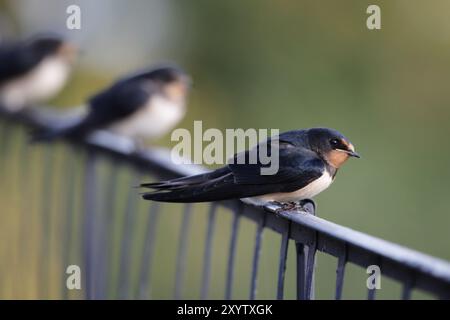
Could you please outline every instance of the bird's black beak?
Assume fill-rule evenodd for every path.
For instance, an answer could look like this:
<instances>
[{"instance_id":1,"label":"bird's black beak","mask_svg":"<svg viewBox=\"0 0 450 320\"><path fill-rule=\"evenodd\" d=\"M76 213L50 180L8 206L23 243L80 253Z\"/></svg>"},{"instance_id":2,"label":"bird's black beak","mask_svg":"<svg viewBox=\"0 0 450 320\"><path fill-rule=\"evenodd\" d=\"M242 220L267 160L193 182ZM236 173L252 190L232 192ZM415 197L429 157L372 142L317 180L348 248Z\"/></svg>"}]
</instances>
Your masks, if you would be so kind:
<instances>
[{"instance_id":1,"label":"bird's black beak","mask_svg":"<svg viewBox=\"0 0 450 320\"><path fill-rule=\"evenodd\" d=\"M351 150L337 149L335 150L343 152L345 153L352 157L359 158L361 158L359 154L355 151Z\"/></svg>"},{"instance_id":2,"label":"bird's black beak","mask_svg":"<svg viewBox=\"0 0 450 320\"><path fill-rule=\"evenodd\" d=\"M352 157L358 158L362 158L361 157L357 152L353 151L347 151L347 154Z\"/></svg>"}]
</instances>

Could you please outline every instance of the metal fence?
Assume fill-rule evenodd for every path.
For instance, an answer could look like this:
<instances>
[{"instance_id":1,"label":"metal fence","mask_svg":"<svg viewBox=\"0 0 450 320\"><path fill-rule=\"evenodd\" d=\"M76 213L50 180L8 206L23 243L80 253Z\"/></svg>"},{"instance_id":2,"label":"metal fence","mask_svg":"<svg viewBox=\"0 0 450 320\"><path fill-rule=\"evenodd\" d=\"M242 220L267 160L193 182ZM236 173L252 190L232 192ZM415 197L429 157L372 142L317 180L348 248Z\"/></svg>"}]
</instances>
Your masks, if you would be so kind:
<instances>
[{"instance_id":1,"label":"metal fence","mask_svg":"<svg viewBox=\"0 0 450 320\"><path fill-rule=\"evenodd\" d=\"M48 271L49 235L52 224L60 233L60 257L62 266L69 264L72 248L78 245L82 262L84 295L79 298L95 299L110 298L152 298L152 271L159 262L154 259L158 222L162 208L166 204L150 203L147 222L142 227L142 236L134 268L130 262L136 225L135 207L139 204L138 190L132 188L125 194L118 191L117 185L121 183L117 167L127 167L130 171L135 185L147 175L160 179L172 178L204 171L201 167L174 165L166 152L159 150L135 152L129 144L105 133L94 135L83 141L67 141L63 143L40 146L43 168L33 168L29 155L31 146L27 143L27 130L42 126L39 114L13 115L2 111L0 115L1 125L0 145L2 162L11 153L17 153L21 193L20 204L25 215L21 219L16 254L31 254L20 244L28 235L31 227L27 210L31 205L28 195L32 192L26 182L32 170L41 176L36 197L41 198L38 219L44 236L39 240L39 251L36 255L38 271L37 277L42 283L42 291L47 290L52 273ZM203 244L197 244L202 246L201 268L194 271L201 276L200 299L210 298L213 245L213 239L218 230L217 221L218 214L232 214L228 243L220 243L226 258L226 275L223 298L232 300L235 281L236 257L239 229L243 219L248 219L256 224L249 283L249 299L256 298L260 270L260 256L263 245L262 236L265 230L270 229L282 236L279 251L270 253L278 262L277 285L273 298L283 299L289 246L295 244L296 267L296 295L298 299L313 299L314 293L315 255L319 252L336 257L335 299L341 299L345 280L346 266L352 264L365 268L370 265L378 265L383 275L397 281L402 287L400 299L410 299L412 290L421 290L443 299L450 299L450 263L324 220L310 213L291 211L276 212L278 207L255 208L236 200L210 203ZM183 284L186 279L187 244L194 211L192 203L182 206L182 218L178 235L175 274L170 275L174 278L173 298L183 298ZM62 173L54 180L55 163L54 148L63 148ZM116 226L112 217L119 198L124 201L124 213L120 224ZM57 196L60 207L59 225L55 226L48 213ZM58 284L62 288L58 297L69 298L65 281L67 274L60 274ZM115 271L109 266L111 247L118 247ZM104 160L108 163L109 171L100 178L98 164ZM19 129L21 137L19 146L13 147L13 135ZM367 291L367 299L375 299L376 289ZM57 185L58 195L50 192L52 183ZM136 279L131 279L131 268L135 269ZM118 229L121 236L117 240L113 238ZM225 208L229 213L219 212L217 208ZM84 164L81 168L76 168L81 159ZM3 171L6 164L0 163ZM48 297L45 292L39 296ZM79 229L73 228L78 223Z\"/></svg>"}]
</instances>

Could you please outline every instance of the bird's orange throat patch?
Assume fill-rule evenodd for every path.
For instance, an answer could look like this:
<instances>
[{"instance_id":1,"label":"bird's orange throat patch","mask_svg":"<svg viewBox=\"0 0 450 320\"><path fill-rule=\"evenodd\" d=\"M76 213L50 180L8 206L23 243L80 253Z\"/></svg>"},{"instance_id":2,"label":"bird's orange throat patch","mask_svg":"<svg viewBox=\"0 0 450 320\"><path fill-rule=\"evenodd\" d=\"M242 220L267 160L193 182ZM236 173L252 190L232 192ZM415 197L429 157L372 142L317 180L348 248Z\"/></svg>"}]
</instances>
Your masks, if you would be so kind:
<instances>
[{"instance_id":1,"label":"bird's orange throat patch","mask_svg":"<svg viewBox=\"0 0 450 320\"><path fill-rule=\"evenodd\" d=\"M61 57L70 63L74 63L76 59L78 52L77 48L74 45L66 43L61 45L57 52L57 55Z\"/></svg>"},{"instance_id":2,"label":"bird's orange throat patch","mask_svg":"<svg viewBox=\"0 0 450 320\"><path fill-rule=\"evenodd\" d=\"M169 98L170 99L180 102L184 100L187 94L188 89L187 85L179 81L177 81L167 85L166 84L165 93Z\"/></svg>"},{"instance_id":3,"label":"bird's orange throat patch","mask_svg":"<svg viewBox=\"0 0 450 320\"><path fill-rule=\"evenodd\" d=\"M349 157L350 156L346 153L341 151L336 150L332 150L325 157L327 162L335 168L339 168L346 162Z\"/></svg>"}]
</instances>

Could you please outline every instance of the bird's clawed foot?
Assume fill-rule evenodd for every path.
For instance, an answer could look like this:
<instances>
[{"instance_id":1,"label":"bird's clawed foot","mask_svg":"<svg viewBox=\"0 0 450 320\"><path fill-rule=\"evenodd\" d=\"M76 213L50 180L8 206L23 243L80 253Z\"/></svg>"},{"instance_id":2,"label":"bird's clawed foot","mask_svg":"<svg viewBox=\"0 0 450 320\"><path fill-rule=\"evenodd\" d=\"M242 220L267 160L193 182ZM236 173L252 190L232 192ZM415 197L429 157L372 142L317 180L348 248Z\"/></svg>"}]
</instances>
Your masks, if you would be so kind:
<instances>
[{"instance_id":1,"label":"bird's clawed foot","mask_svg":"<svg viewBox=\"0 0 450 320\"><path fill-rule=\"evenodd\" d=\"M303 200L296 202L284 202L272 201L271 203L276 205L280 207L275 210L276 214L284 211L300 211L309 213L315 215L315 210L316 206L314 201L310 199L305 199L307 200Z\"/></svg>"}]
</instances>

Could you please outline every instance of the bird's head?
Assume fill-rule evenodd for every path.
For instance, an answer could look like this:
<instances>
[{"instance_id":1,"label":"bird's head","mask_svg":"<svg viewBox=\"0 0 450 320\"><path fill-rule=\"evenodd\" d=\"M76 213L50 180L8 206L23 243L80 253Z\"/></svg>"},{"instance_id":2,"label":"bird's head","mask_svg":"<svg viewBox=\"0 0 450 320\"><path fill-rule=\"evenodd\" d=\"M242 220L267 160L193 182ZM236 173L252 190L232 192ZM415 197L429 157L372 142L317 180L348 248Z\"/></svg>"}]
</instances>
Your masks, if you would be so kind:
<instances>
[{"instance_id":1,"label":"bird's head","mask_svg":"<svg viewBox=\"0 0 450 320\"><path fill-rule=\"evenodd\" d=\"M183 101L186 97L191 85L191 80L190 76L178 67L172 66L164 66L153 69L149 72L147 77L152 80L152 83L157 85L161 88L161 92L171 100L179 101Z\"/></svg>"},{"instance_id":2,"label":"bird's head","mask_svg":"<svg viewBox=\"0 0 450 320\"><path fill-rule=\"evenodd\" d=\"M25 44L26 48L31 52L42 58L50 56L56 56L60 57L68 62L73 62L77 56L78 50L76 46L60 37L56 35L36 35L28 40Z\"/></svg>"},{"instance_id":3,"label":"bird's head","mask_svg":"<svg viewBox=\"0 0 450 320\"><path fill-rule=\"evenodd\" d=\"M315 152L330 165L336 168L338 168L350 157L360 158L353 145L348 139L339 132L335 130L326 128L313 128L307 130L308 141L311 149Z\"/></svg>"}]
</instances>

